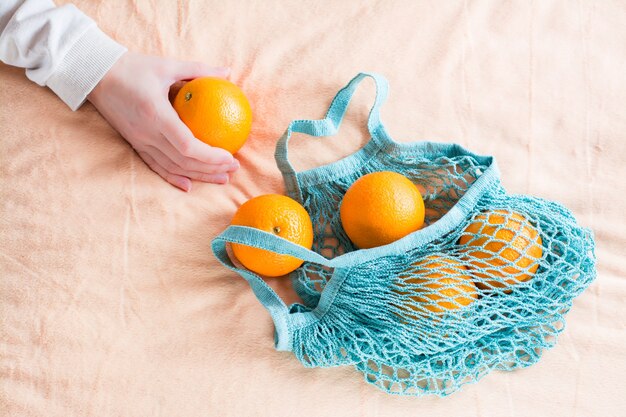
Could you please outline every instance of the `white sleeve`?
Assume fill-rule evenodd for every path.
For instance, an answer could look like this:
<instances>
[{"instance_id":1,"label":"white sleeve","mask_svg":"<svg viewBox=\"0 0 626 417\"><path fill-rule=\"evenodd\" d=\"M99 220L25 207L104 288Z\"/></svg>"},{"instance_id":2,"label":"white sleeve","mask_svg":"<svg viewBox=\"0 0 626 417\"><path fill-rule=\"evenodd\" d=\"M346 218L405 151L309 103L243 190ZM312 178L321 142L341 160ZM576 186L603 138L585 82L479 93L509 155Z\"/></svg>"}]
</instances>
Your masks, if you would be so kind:
<instances>
[{"instance_id":1,"label":"white sleeve","mask_svg":"<svg viewBox=\"0 0 626 417\"><path fill-rule=\"evenodd\" d=\"M73 111L79 108L91 91L118 59L122 56L126 49L103 33L92 20L72 5L56 7L51 0L0 0L0 60L9 65L26 68L26 74L29 79L43 86L47 86L59 96Z\"/></svg>"}]
</instances>

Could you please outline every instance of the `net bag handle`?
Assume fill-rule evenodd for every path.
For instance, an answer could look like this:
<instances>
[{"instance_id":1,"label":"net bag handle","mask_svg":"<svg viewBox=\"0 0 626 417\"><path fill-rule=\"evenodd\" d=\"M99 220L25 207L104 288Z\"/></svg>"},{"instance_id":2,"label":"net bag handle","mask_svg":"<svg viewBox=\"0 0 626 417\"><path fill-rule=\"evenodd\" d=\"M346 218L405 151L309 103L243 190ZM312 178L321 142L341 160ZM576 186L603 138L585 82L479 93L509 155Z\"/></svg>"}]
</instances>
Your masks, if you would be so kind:
<instances>
[{"instance_id":1,"label":"net bag handle","mask_svg":"<svg viewBox=\"0 0 626 417\"><path fill-rule=\"evenodd\" d=\"M258 229L244 226L230 226L212 241L212 250L217 259L226 267L236 272L248 281L259 302L267 309L271 316L275 326L275 342L277 350L290 350L291 343L290 324L290 315L289 308L273 289L257 274L246 269L237 267L230 258L226 248L226 243L237 243L282 254L290 255L305 261L331 267L347 266L347 262L342 259L336 259L330 260L314 252L275 235ZM311 314L309 313L290 313L294 314Z\"/></svg>"},{"instance_id":2,"label":"net bag handle","mask_svg":"<svg viewBox=\"0 0 626 417\"><path fill-rule=\"evenodd\" d=\"M301 133L316 137L331 136L337 133L347 110L349 104L359 84L366 78L373 79L376 89L375 99L369 113L367 125L369 133L373 136L383 126L380 120L380 109L386 100L388 93L388 81L381 75L373 72L367 73L360 73L335 95L328 109L324 119L314 120L295 120L291 122L283 135L278 141L275 152L275 159L289 189L296 190L300 188L291 186L297 183L296 179L297 173L289 161L288 150L288 143L293 132ZM302 196L298 195L300 202Z\"/></svg>"}]
</instances>

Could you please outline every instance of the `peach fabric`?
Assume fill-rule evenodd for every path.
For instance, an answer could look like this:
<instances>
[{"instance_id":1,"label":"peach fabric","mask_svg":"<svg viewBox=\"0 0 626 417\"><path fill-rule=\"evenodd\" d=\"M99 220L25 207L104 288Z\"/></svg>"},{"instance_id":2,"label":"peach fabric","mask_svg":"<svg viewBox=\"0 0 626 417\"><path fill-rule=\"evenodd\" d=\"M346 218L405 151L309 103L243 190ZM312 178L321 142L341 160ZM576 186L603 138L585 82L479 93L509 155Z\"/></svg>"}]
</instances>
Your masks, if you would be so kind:
<instances>
[{"instance_id":1,"label":"peach fabric","mask_svg":"<svg viewBox=\"0 0 626 417\"><path fill-rule=\"evenodd\" d=\"M97 21L104 31L132 50L232 67L232 78L249 96L256 116L250 140L237 156L243 165L228 186L195 183L188 195L167 184L149 169L89 103L74 113L49 91L26 80L23 70L0 65L0 338L0 415L5 416L400 416L618 416L625 411L626 329L626 167L626 7L620 1L479 1L309 2L200 0L196 1L134 0L107 2L81 0L74 3ZM274 144L292 118L321 118L335 92L359 71L377 71L388 77L392 90L381 117L397 141L433 140L458 143L478 153L496 155L508 190L557 200L570 208L583 225L593 228L597 238L598 280L575 301L557 345L531 368L509 373L495 372L448 398L402 398L388 395L365 383L352 368L306 369L289 353L274 351L271 320L242 279L220 266L210 252L210 240L226 227L238 205L258 194L283 192L283 183L273 160ZM339 136L329 139L295 138L291 152L300 169L342 158L365 143L364 125L373 90L370 82L358 93ZM297 300L288 281L276 279L270 281L289 302Z\"/></svg>"}]
</instances>

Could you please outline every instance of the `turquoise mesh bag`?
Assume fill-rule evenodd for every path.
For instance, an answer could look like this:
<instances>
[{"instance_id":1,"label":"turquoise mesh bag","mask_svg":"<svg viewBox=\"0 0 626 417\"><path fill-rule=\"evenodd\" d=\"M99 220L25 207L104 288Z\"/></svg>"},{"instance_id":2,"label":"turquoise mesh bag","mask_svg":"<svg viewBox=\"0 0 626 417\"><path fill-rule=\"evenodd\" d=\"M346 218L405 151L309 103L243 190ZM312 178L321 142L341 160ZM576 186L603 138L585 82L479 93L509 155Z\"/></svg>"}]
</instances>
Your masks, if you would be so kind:
<instances>
[{"instance_id":1,"label":"turquoise mesh bag","mask_svg":"<svg viewBox=\"0 0 626 417\"><path fill-rule=\"evenodd\" d=\"M306 208L314 223L314 243L311 251L272 234L242 226L231 226L213 240L213 250L219 261L245 278L274 321L276 349L291 351L306 367L354 366L368 382L389 393L408 395L436 394L442 396L455 392L464 384L474 382L492 370L512 370L536 363L544 350L554 345L574 298L590 285L595 276L594 241L590 230L580 227L571 213L561 205L535 197L508 194L501 184L495 158L475 154L457 145L426 142L403 144L392 141L379 119L379 109L387 95L387 81L377 74L360 74L337 94L323 120L294 120L276 146L276 160L284 178L288 194ZM398 171L420 186L426 206L425 227L389 245L359 250L351 242L340 224L339 209L344 192L361 176L376 171ZM368 118L369 142L359 151L339 161L303 172L295 172L288 159L287 145L293 131L317 137L335 135L357 85L368 76L376 82L377 94ZM287 306L261 277L235 263L228 253L228 242L243 244L301 258L305 263L290 276L303 302Z\"/></svg>"}]
</instances>

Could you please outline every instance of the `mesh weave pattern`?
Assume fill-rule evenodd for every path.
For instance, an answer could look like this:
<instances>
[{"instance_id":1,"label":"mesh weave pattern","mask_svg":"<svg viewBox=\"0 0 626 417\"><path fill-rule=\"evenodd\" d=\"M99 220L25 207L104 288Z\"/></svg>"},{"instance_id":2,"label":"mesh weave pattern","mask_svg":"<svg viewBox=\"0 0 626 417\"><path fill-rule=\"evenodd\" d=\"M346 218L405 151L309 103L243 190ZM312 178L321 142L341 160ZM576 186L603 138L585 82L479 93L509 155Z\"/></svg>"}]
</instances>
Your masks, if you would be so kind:
<instances>
[{"instance_id":1,"label":"mesh weave pattern","mask_svg":"<svg viewBox=\"0 0 626 417\"><path fill-rule=\"evenodd\" d=\"M425 203L425 225L430 225L440 218L462 197L473 181L485 171L487 166L481 165L472 157L464 155L450 157L444 156L432 160L416 155L404 155L397 157L380 152L376 157L371 159L349 175L326 182L319 183L309 187L302 187L305 210L312 216L315 237L312 250L328 258L332 258L357 249L348 238L341 225L339 215L339 205L347 189L361 176L377 171L392 171L401 173L414 182L419 188ZM294 284L299 294L308 305L313 306L318 302L320 293L332 275L332 271L327 267L312 263L306 263L303 268L297 275L298 279Z\"/></svg>"},{"instance_id":2,"label":"mesh weave pattern","mask_svg":"<svg viewBox=\"0 0 626 417\"><path fill-rule=\"evenodd\" d=\"M590 232L579 227L570 212L558 204L527 196L509 196L497 181L482 197L472 212L455 230L427 244L397 255L378 258L346 270L336 270L309 262L292 275L297 291L310 309L317 305L321 292L334 273L344 280L332 304L318 323L295 330L293 345L294 354L307 366L331 366L353 364L364 374L367 381L390 393L448 395L466 383L474 382L492 369L512 370L535 363L544 349L553 346L574 298L588 286L593 278L594 258ZM340 198L356 179L370 172L392 170L404 174L421 188L425 200L427 225L441 218L465 193L486 168L470 156L427 158L416 156L396 160L390 155L381 155L350 175L310 187L302 187L305 207L315 220L314 250L328 257L333 257L356 249L343 231L338 215ZM538 258L528 254L528 249L540 246ZM482 227L473 232L465 231L475 221ZM524 235L528 227L537 232L535 236ZM470 285L473 289L473 296L464 292ZM449 283L436 283L445 277ZM501 254L509 250L508 258Z\"/></svg>"}]
</instances>

